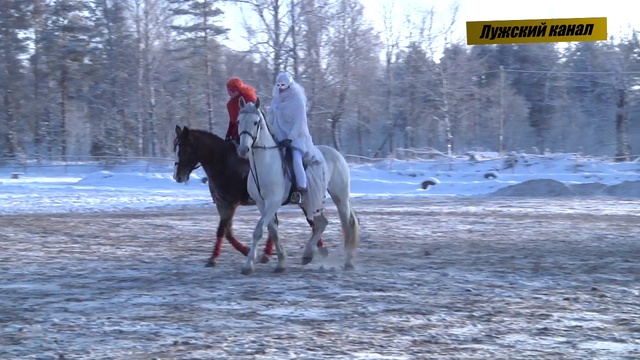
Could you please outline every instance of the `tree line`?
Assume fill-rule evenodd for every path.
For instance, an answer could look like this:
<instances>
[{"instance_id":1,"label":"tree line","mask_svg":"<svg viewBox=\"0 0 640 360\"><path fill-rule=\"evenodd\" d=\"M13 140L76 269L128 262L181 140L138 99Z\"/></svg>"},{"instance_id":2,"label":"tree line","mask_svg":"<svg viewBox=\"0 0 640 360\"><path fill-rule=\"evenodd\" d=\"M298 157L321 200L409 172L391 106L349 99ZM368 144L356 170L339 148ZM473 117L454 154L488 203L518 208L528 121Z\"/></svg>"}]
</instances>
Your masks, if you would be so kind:
<instances>
[{"instance_id":1,"label":"tree line","mask_svg":"<svg viewBox=\"0 0 640 360\"><path fill-rule=\"evenodd\" d=\"M571 43L562 48L554 44L470 46L451 40L453 25L460 21L452 13L449 25L435 29L435 11L426 9L416 18L401 25L412 30L401 36L386 9L383 15L385 29L377 32L364 14L361 0L227 0L244 10L231 29L221 26L220 2L212 0L3 0L0 6L0 161L38 157L66 159L78 155L130 157L167 157L172 153L173 131L176 124L206 129L222 136L227 125L225 82L233 75L256 87L265 104L270 100L272 82L279 70L289 70L307 91L310 129L316 143L330 145L345 153L371 157L389 156L400 148L427 148L450 154L471 151L558 151L611 156L623 162L640 153L640 43L637 32L602 42ZM224 38L236 36L240 32L246 34L250 49L241 51L224 46ZM441 54L436 44L444 44Z\"/></svg>"}]
</instances>

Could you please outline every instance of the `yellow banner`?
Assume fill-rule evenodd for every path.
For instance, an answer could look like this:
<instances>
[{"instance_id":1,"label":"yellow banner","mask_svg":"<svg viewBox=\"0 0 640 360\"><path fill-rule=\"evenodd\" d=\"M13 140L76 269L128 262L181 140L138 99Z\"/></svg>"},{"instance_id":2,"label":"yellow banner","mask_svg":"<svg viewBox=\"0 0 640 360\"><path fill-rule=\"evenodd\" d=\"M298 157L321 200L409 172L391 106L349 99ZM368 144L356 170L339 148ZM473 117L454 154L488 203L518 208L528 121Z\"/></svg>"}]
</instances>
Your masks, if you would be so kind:
<instances>
[{"instance_id":1,"label":"yellow banner","mask_svg":"<svg viewBox=\"0 0 640 360\"><path fill-rule=\"evenodd\" d=\"M607 18L602 16L597 18L540 19L534 20L483 21L467 22L467 45L498 44L531 43L558 42L591 41L607 40Z\"/></svg>"}]
</instances>

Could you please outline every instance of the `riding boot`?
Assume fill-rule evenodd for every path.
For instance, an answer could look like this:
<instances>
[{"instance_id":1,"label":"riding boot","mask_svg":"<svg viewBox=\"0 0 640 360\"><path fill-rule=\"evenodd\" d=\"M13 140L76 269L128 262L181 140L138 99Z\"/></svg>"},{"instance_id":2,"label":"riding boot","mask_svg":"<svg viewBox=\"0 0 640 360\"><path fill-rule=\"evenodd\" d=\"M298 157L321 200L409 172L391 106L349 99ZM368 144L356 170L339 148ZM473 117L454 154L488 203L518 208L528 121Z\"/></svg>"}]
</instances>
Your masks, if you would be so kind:
<instances>
[{"instance_id":1,"label":"riding boot","mask_svg":"<svg viewBox=\"0 0 640 360\"><path fill-rule=\"evenodd\" d=\"M296 179L296 190L292 194L290 200L291 203L298 204L302 203L303 199L303 195L306 193L307 187L307 180L304 168L302 159L303 155L302 151L294 148L293 155L293 159L294 171Z\"/></svg>"}]
</instances>

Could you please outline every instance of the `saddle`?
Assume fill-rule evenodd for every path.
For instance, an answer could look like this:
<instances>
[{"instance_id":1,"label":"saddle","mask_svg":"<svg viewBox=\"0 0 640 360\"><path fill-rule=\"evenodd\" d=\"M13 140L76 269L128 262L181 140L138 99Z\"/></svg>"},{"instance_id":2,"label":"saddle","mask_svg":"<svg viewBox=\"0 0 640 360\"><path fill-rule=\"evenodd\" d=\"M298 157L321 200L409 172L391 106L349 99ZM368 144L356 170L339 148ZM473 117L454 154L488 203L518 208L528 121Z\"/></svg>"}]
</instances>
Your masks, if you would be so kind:
<instances>
[{"instance_id":1,"label":"saddle","mask_svg":"<svg viewBox=\"0 0 640 360\"><path fill-rule=\"evenodd\" d=\"M292 185L290 188L289 193L285 201L281 205L286 205L291 203L291 195L297 190L296 185L295 170L294 172L292 150L289 146L281 150L281 152L284 160L283 164L285 176L290 180ZM235 156L228 163L232 165L227 170L238 175L246 185L250 169L248 160ZM219 191L210 183L210 187L214 192L219 200L225 200L225 193ZM243 205L254 205L256 204L255 200L249 197L247 192L246 199L241 200ZM238 143L232 139L227 139L226 141L232 144L237 150ZM308 165L303 164L305 171Z\"/></svg>"}]
</instances>

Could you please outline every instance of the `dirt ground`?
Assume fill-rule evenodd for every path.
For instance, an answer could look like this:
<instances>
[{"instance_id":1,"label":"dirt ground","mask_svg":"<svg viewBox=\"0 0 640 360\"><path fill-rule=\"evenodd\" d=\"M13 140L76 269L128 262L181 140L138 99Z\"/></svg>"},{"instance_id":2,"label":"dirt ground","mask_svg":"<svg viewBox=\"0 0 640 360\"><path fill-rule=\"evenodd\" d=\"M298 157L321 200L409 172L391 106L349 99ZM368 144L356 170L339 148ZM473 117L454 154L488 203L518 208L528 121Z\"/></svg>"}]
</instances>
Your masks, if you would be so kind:
<instances>
[{"instance_id":1,"label":"dirt ground","mask_svg":"<svg viewBox=\"0 0 640 360\"><path fill-rule=\"evenodd\" d=\"M354 271L342 271L342 249L338 218L332 208L329 212L330 225L325 235L331 256L306 266L299 265L303 242L309 233L300 211L290 206L280 213L281 231L289 257L289 269L283 274L272 273L276 263L258 264L255 273L246 277L239 273L245 259L225 243L218 267L205 269L218 219L212 206L140 212L11 215L0 217L0 359L483 359L640 359L640 203L618 199L597 199L394 198L353 201L362 225L362 240ZM258 216L256 208L242 208L233 225L237 236L247 243Z\"/></svg>"}]
</instances>

